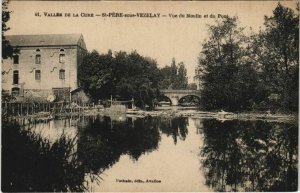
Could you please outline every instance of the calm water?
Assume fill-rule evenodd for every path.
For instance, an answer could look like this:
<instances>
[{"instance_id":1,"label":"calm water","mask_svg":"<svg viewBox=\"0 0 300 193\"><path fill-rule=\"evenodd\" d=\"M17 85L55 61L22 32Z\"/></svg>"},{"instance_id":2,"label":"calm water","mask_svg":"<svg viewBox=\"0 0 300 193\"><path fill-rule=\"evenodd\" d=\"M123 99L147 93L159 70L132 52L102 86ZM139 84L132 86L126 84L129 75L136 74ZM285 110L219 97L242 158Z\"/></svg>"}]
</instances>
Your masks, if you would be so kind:
<instances>
[{"instance_id":1,"label":"calm water","mask_svg":"<svg viewBox=\"0 0 300 193\"><path fill-rule=\"evenodd\" d=\"M16 134L11 131L3 130L3 143L4 155L3 168L11 166L9 170L4 169L2 176L2 190L35 191L63 191L67 190L104 191L241 191L290 191L297 190L298 162L298 124L257 121L220 121L212 119L170 118L136 118L114 117L80 117L82 118L54 120L46 123L29 123L25 121L19 121L30 130L46 139L50 146L42 145L42 151L38 144L30 142L36 138L28 140L22 135L19 140L9 138ZM66 150L58 144L73 144L71 149ZM62 134L67 137L65 141L61 139ZM28 154L32 156L30 160L26 158ZM73 155L71 158L65 155ZM23 179L28 179L25 183Z\"/></svg>"}]
</instances>

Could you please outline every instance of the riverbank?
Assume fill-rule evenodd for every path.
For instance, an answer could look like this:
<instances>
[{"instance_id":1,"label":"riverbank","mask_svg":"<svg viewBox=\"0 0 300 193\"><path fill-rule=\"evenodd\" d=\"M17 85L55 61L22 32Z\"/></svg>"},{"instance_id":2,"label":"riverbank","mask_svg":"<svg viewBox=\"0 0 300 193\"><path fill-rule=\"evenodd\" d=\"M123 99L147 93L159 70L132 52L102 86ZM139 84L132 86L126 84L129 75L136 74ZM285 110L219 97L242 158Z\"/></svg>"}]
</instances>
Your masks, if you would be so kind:
<instances>
[{"instance_id":1,"label":"riverbank","mask_svg":"<svg viewBox=\"0 0 300 193\"><path fill-rule=\"evenodd\" d=\"M181 117L202 118L208 118L215 119L223 121L236 119L241 120L263 120L279 122L298 122L298 114L277 114L259 113L255 112L239 113L223 112L225 111L215 112L202 111L194 110L181 110L175 111L177 110L161 111L134 111L132 110L127 112L127 115L132 116L142 117L146 116L159 117Z\"/></svg>"},{"instance_id":2,"label":"riverbank","mask_svg":"<svg viewBox=\"0 0 300 193\"><path fill-rule=\"evenodd\" d=\"M217 112L200 111L193 108L183 108L163 109L151 111L146 111L138 109L128 109L124 112L113 112L108 109L90 108L77 112L71 112L55 113L55 114L47 112L41 112L33 115L23 116L15 116L21 119L21 117L39 120L47 120L55 118L59 118L77 116L94 116L98 115L102 116L121 117L134 117L138 118L149 117L167 117L165 118L180 117L203 118L210 119L216 119L221 121L232 120L265 120L271 122L298 122L298 114L275 114L254 112L250 112L234 113L221 111Z\"/></svg>"}]
</instances>

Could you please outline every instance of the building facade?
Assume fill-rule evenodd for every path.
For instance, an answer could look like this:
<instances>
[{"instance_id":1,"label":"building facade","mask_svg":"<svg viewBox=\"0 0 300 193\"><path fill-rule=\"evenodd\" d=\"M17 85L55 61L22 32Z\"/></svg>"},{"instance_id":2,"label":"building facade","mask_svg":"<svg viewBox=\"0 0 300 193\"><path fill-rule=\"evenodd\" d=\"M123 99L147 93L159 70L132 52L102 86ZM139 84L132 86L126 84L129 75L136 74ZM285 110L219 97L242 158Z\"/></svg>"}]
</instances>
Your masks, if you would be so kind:
<instances>
[{"instance_id":1,"label":"building facade","mask_svg":"<svg viewBox=\"0 0 300 193\"><path fill-rule=\"evenodd\" d=\"M2 65L2 89L17 98L36 98L52 100L54 98L58 101L65 100L69 101L72 91L78 88L78 83L77 70L87 52L86 46L82 34L49 34L47 35L16 35L6 36L12 46L17 48L20 51L11 58L3 60Z\"/></svg>"}]
</instances>

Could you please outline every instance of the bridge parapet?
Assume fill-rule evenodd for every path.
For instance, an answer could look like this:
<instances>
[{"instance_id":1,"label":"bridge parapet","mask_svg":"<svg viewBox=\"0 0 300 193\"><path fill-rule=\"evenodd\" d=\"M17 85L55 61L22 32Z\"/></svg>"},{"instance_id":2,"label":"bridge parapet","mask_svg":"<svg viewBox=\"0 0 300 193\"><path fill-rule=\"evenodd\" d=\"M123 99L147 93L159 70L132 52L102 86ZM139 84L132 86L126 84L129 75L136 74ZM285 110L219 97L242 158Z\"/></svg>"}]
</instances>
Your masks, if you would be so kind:
<instances>
[{"instance_id":1,"label":"bridge parapet","mask_svg":"<svg viewBox=\"0 0 300 193\"><path fill-rule=\"evenodd\" d=\"M198 90L177 90L171 89L173 90L167 89L161 89L163 90L159 90L163 93L171 93L186 94L200 94L200 91Z\"/></svg>"},{"instance_id":2,"label":"bridge parapet","mask_svg":"<svg viewBox=\"0 0 300 193\"><path fill-rule=\"evenodd\" d=\"M164 94L164 95L170 99L173 106L177 106L178 105L178 101L182 98L186 96L192 95L197 97L200 98L200 91L196 90L176 90L164 89L159 91Z\"/></svg>"}]
</instances>

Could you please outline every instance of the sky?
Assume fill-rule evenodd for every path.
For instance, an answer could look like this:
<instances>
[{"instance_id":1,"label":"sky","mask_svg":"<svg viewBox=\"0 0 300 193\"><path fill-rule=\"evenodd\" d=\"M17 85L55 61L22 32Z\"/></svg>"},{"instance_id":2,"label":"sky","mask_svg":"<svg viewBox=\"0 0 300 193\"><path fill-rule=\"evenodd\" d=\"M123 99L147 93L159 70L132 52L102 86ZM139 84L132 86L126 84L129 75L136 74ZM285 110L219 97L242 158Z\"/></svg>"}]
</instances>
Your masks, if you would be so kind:
<instances>
[{"instance_id":1,"label":"sky","mask_svg":"<svg viewBox=\"0 0 300 193\"><path fill-rule=\"evenodd\" d=\"M263 26L264 19L264 15L270 16L277 4L277 1L199 1L175 2L167 1L163 2L133 1L129 2L87 1L10 1L8 6L11 13L8 25L11 29L5 35L44 34L59 34L82 33L89 52L96 49L99 53L106 53L110 49L114 52L119 50L130 52L135 50L141 55L150 57L156 60L160 67L170 64L174 56L177 63L182 62L186 65L189 82L193 82L194 71L197 65L199 53L201 52L201 46L205 39L208 38L207 25L212 25L219 19L218 14L223 15L236 16L239 18L240 26L246 27L248 31L251 26L254 31L258 31L259 27ZM147 17L108 17L102 17L103 13L119 13L128 14L147 13L157 16L160 14L160 17L151 18ZM283 1L283 5L295 9L296 5L296 1ZM60 13L64 17L46 17L44 12L51 13ZM187 14L197 14L202 16L202 18L187 18ZM70 13L72 17L65 17L65 13ZM93 13L94 17L85 17ZM215 18L210 18L211 14L215 15ZM34 16L38 12L40 16ZM208 14L208 18L203 17ZM75 17L77 13L79 17ZM179 17L181 13L183 17Z\"/></svg>"}]
</instances>

